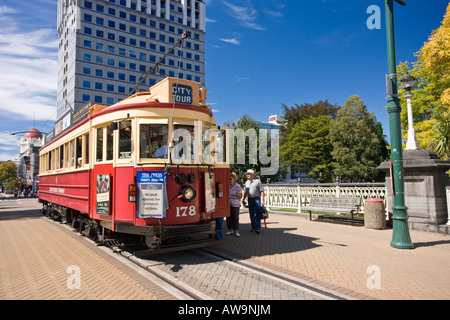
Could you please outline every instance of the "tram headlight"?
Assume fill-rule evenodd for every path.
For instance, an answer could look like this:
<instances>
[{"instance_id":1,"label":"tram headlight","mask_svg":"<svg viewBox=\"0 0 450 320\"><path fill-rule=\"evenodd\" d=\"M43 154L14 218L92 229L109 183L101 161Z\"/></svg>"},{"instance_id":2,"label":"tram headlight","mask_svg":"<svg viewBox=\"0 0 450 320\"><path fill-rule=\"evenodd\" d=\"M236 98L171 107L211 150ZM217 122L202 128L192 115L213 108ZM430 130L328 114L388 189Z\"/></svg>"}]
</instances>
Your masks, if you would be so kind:
<instances>
[{"instance_id":1,"label":"tram headlight","mask_svg":"<svg viewBox=\"0 0 450 320\"><path fill-rule=\"evenodd\" d=\"M189 202L196 198L196 193L195 189L190 186L184 186L180 188L178 197L181 201L185 202Z\"/></svg>"}]
</instances>

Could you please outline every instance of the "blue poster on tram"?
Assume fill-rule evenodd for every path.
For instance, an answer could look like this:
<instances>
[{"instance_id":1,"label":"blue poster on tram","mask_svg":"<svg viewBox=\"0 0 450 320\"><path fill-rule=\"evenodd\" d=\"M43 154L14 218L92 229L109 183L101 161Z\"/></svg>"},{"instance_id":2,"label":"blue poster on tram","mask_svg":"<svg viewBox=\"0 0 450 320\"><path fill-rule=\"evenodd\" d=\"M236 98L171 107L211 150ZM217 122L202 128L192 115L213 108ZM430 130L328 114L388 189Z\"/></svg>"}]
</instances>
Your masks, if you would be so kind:
<instances>
[{"instance_id":1,"label":"blue poster on tram","mask_svg":"<svg viewBox=\"0 0 450 320\"><path fill-rule=\"evenodd\" d=\"M151 172L139 171L137 173L137 212L137 218L166 218L166 181L164 171L155 171Z\"/></svg>"}]
</instances>

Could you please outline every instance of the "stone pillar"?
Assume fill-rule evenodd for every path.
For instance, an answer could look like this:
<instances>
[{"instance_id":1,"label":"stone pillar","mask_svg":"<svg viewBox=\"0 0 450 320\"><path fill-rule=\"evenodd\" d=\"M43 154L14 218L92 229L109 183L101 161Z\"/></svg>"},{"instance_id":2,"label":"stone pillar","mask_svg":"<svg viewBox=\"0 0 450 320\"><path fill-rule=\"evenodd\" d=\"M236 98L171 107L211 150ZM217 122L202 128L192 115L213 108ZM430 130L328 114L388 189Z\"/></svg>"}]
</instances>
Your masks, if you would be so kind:
<instances>
[{"instance_id":1,"label":"stone pillar","mask_svg":"<svg viewBox=\"0 0 450 320\"><path fill-rule=\"evenodd\" d=\"M434 152L426 150L405 150L403 153L405 205L407 206L408 221L410 228L418 229L424 229L416 224L433 225L445 224L447 221L446 184L447 180L446 171L450 169L450 161L446 160L441 160ZM389 162L384 162L377 169L385 172L386 176L388 212L392 215L393 196L392 191L390 167Z\"/></svg>"}]
</instances>

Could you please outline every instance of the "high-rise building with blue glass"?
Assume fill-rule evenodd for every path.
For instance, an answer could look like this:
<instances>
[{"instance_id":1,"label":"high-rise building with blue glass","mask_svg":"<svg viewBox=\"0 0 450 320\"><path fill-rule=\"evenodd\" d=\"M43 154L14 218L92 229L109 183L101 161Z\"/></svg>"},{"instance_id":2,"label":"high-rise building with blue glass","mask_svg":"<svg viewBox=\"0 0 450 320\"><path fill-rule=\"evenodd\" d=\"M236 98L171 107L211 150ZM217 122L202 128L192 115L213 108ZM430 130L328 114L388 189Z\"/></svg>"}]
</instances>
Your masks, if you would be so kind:
<instances>
[{"instance_id":1,"label":"high-rise building with blue glass","mask_svg":"<svg viewBox=\"0 0 450 320\"><path fill-rule=\"evenodd\" d=\"M205 84L205 3L201 0L58 0L57 27L59 37L57 103L57 118L55 126L55 136L86 117L90 106L97 104L111 105L127 97L145 75L178 41L185 31L188 35L182 47L178 46L163 60L156 72L147 77L137 90L145 90L167 76L177 77Z\"/></svg>"}]
</instances>

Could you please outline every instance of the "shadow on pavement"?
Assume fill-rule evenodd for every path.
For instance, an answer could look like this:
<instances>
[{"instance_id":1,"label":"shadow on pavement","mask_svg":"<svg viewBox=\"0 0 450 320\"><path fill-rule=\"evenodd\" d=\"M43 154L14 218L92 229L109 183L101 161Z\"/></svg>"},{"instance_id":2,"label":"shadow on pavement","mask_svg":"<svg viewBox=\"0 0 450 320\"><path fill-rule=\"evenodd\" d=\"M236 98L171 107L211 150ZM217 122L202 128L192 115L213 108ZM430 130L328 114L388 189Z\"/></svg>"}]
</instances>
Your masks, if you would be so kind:
<instances>
[{"instance_id":1,"label":"shadow on pavement","mask_svg":"<svg viewBox=\"0 0 450 320\"><path fill-rule=\"evenodd\" d=\"M10 210L5 210L0 211L0 222L3 221L13 220L24 219L32 219L39 218L43 217L40 210L38 209L21 210L19 211L16 209L12 209Z\"/></svg>"}]
</instances>

